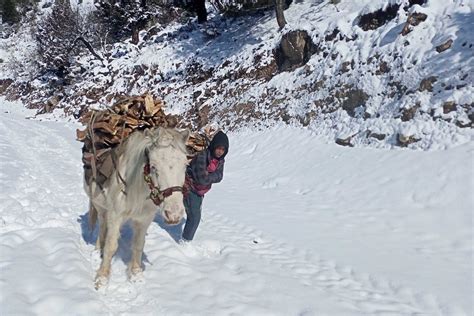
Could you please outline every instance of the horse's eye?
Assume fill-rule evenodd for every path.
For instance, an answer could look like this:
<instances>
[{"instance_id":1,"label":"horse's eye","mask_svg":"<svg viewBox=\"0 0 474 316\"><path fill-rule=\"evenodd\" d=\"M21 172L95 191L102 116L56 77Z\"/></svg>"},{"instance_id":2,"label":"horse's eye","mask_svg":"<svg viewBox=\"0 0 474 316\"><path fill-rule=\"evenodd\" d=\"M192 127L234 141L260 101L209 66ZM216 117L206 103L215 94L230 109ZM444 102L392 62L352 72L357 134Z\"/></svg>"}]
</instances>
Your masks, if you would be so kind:
<instances>
[{"instance_id":1,"label":"horse's eye","mask_svg":"<svg viewBox=\"0 0 474 316\"><path fill-rule=\"evenodd\" d=\"M151 171L155 173L157 172L157 168L155 166L151 166Z\"/></svg>"}]
</instances>

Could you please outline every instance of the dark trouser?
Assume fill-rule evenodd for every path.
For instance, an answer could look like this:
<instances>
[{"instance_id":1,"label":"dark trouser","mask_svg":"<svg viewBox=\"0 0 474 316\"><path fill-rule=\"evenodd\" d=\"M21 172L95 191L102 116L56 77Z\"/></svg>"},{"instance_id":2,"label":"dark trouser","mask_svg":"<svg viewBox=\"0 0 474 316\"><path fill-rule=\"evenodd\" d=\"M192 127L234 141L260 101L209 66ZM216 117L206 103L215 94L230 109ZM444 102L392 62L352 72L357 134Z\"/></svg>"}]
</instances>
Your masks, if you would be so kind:
<instances>
[{"instance_id":1,"label":"dark trouser","mask_svg":"<svg viewBox=\"0 0 474 316\"><path fill-rule=\"evenodd\" d=\"M192 240L199 225L201 217L201 208L203 197L199 196L190 190L188 194L184 199L184 204L187 216L186 223L182 234L182 238L186 240Z\"/></svg>"}]
</instances>

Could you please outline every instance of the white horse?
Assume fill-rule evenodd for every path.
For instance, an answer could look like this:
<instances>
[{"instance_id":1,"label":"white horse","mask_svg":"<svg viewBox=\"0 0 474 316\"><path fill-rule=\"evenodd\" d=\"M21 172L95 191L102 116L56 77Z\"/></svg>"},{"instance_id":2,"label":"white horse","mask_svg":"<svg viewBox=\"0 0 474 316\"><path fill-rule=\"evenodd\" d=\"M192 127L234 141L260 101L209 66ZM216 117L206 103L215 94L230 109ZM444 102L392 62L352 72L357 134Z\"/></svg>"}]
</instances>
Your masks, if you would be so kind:
<instances>
[{"instance_id":1,"label":"white horse","mask_svg":"<svg viewBox=\"0 0 474 316\"><path fill-rule=\"evenodd\" d=\"M128 268L129 278L142 272L141 258L144 246L146 232L159 209L166 223L171 225L179 223L184 216L183 191L187 161L186 142L189 136L189 130L179 131L173 129L157 128L149 130L133 132L116 150L119 154L116 160L116 167L113 174L101 187L93 180L89 186L85 181L84 187L90 199L90 224L94 227L98 216L99 222L99 235L97 243L101 250L102 261L95 278L95 285L97 289L108 282L110 272L111 260L118 247L118 241L122 224L130 219L133 229L132 255Z\"/></svg>"}]
</instances>

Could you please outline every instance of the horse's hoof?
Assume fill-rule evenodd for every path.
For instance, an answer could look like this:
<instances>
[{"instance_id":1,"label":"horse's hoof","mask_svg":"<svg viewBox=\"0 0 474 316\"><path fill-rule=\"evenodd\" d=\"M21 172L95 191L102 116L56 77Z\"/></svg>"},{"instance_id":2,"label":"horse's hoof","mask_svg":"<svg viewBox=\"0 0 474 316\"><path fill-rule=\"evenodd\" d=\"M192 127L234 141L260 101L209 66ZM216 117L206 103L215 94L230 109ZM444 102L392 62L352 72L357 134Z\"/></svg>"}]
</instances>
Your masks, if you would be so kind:
<instances>
[{"instance_id":1,"label":"horse's hoof","mask_svg":"<svg viewBox=\"0 0 474 316\"><path fill-rule=\"evenodd\" d=\"M128 271L128 275L129 281L134 282L140 282L143 278L143 269L139 266L132 266L134 267L129 266Z\"/></svg>"},{"instance_id":2,"label":"horse's hoof","mask_svg":"<svg viewBox=\"0 0 474 316\"><path fill-rule=\"evenodd\" d=\"M128 274L129 272L129 277L141 275L143 274L143 269L140 267L132 267L134 268L129 268Z\"/></svg>"},{"instance_id":3,"label":"horse's hoof","mask_svg":"<svg viewBox=\"0 0 474 316\"><path fill-rule=\"evenodd\" d=\"M143 272L138 272L140 273L131 274L129 277L129 281L133 283L144 283L144 277Z\"/></svg>"},{"instance_id":4,"label":"horse's hoof","mask_svg":"<svg viewBox=\"0 0 474 316\"><path fill-rule=\"evenodd\" d=\"M104 276L98 276L100 275L96 276L94 284L95 289L98 290L103 287L107 285L108 283L108 278Z\"/></svg>"}]
</instances>

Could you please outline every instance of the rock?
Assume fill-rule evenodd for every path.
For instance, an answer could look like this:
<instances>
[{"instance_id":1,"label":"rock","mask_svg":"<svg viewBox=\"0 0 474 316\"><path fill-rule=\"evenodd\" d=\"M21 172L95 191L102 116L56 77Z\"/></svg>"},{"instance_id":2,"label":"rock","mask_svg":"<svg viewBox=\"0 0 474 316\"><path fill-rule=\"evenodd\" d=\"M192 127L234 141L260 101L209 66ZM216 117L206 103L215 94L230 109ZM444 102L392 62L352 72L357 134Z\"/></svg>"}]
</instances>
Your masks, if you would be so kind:
<instances>
[{"instance_id":1,"label":"rock","mask_svg":"<svg viewBox=\"0 0 474 316\"><path fill-rule=\"evenodd\" d=\"M416 12L408 16L407 22L405 24L401 33L404 36L411 32L412 30L412 26L416 26L427 19L427 15L423 13L418 13Z\"/></svg>"},{"instance_id":2,"label":"rock","mask_svg":"<svg viewBox=\"0 0 474 316\"><path fill-rule=\"evenodd\" d=\"M465 122L458 120L455 122L456 126L457 126L461 128L472 128L473 126L472 121L470 120L466 122Z\"/></svg>"},{"instance_id":3,"label":"rock","mask_svg":"<svg viewBox=\"0 0 474 316\"><path fill-rule=\"evenodd\" d=\"M408 1L409 5L406 9L416 4L416 5L420 5L421 6L425 4L428 0L410 0Z\"/></svg>"},{"instance_id":4,"label":"rock","mask_svg":"<svg viewBox=\"0 0 474 316\"><path fill-rule=\"evenodd\" d=\"M253 71L249 74L254 78L258 80L258 79L262 79L266 81L269 81L278 71L278 67L275 60L273 58L272 61L269 63L263 66L259 66Z\"/></svg>"},{"instance_id":5,"label":"rock","mask_svg":"<svg viewBox=\"0 0 474 316\"><path fill-rule=\"evenodd\" d=\"M198 91L194 91L193 94L193 99L196 100L202 93L202 91L200 90L196 90Z\"/></svg>"},{"instance_id":6,"label":"rock","mask_svg":"<svg viewBox=\"0 0 474 316\"><path fill-rule=\"evenodd\" d=\"M312 110L308 112L302 117L299 117L299 122L300 120L301 125L305 127L309 125L314 118L315 118L317 114L316 111Z\"/></svg>"},{"instance_id":7,"label":"rock","mask_svg":"<svg viewBox=\"0 0 474 316\"><path fill-rule=\"evenodd\" d=\"M450 48L453 42L452 38L451 40L450 38L449 40L445 42L446 43L440 45L436 47L436 51L439 53L440 53Z\"/></svg>"},{"instance_id":8,"label":"rock","mask_svg":"<svg viewBox=\"0 0 474 316\"><path fill-rule=\"evenodd\" d=\"M307 63L310 58L318 49L306 31L296 30L284 34L281 40L279 47L274 51L274 55L276 63L280 72L285 71L291 71Z\"/></svg>"},{"instance_id":9,"label":"rock","mask_svg":"<svg viewBox=\"0 0 474 316\"><path fill-rule=\"evenodd\" d=\"M374 138L381 141L382 139L383 141L386 137L386 134L375 133L370 131L369 129L367 132L367 137L370 138Z\"/></svg>"},{"instance_id":10,"label":"rock","mask_svg":"<svg viewBox=\"0 0 474 316\"><path fill-rule=\"evenodd\" d=\"M374 12L362 15L359 20L358 25L360 27L365 31L374 30L380 27L396 17L399 8L399 4L393 4L388 6L385 10L381 9Z\"/></svg>"},{"instance_id":11,"label":"rock","mask_svg":"<svg viewBox=\"0 0 474 316\"><path fill-rule=\"evenodd\" d=\"M44 105L38 112L39 114L50 113L54 110L59 103L61 99L59 96L55 95L50 98L47 101Z\"/></svg>"},{"instance_id":12,"label":"rock","mask_svg":"<svg viewBox=\"0 0 474 316\"><path fill-rule=\"evenodd\" d=\"M52 107L53 107L53 108L57 106L60 101L61 98L59 96L55 95L56 96L51 97L48 101L47 103Z\"/></svg>"},{"instance_id":13,"label":"rock","mask_svg":"<svg viewBox=\"0 0 474 316\"><path fill-rule=\"evenodd\" d=\"M13 82L13 80L11 79L0 79L0 94L3 94L7 89Z\"/></svg>"},{"instance_id":14,"label":"rock","mask_svg":"<svg viewBox=\"0 0 474 316\"><path fill-rule=\"evenodd\" d=\"M416 105L410 108L406 108L402 109L401 120L405 122L413 119L414 118L416 113L420 107L420 105L418 102Z\"/></svg>"},{"instance_id":15,"label":"rock","mask_svg":"<svg viewBox=\"0 0 474 316\"><path fill-rule=\"evenodd\" d=\"M388 73L390 71L390 67L389 67L387 62L385 61L381 61L383 62L380 62L378 70L376 72L377 75L379 75L383 73Z\"/></svg>"},{"instance_id":16,"label":"rock","mask_svg":"<svg viewBox=\"0 0 474 316\"><path fill-rule=\"evenodd\" d=\"M291 121L292 117L287 113L283 113L281 116L282 120L286 123L288 124Z\"/></svg>"},{"instance_id":17,"label":"rock","mask_svg":"<svg viewBox=\"0 0 474 316\"><path fill-rule=\"evenodd\" d=\"M152 37L158 34L160 30L160 27L156 26L154 26L146 32L145 36L143 37L143 41L147 41Z\"/></svg>"},{"instance_id":18,"label":"rock","mask_svg":"<svg viewBox=\"0 0 474 316\"><path fill-rule=\"evenodd\" d=\"M398 133L397 136L397 145L401 147L406 147L410 144L420 141L421 140L417 138L413 135L403 135L405 134Z\"/></svg>"},{"instance_id":19,"label":"rock","mask_svg":"<svg viewBox=\"0 0 474 316\"><path fill-rule=\"evenodd\" d=\"M341 68L341 72L343 73L347 72L351 70L351 62L349 61L345 61L347 62L342 63Z\"/></svg>"},{"instance_id":20,"label":"rock","mask_svg":"<svg viewBox=\"0 0 474 316\"><path fill-rule=\"evenodd\" d=\"M186 67L185 71L187 76L186 81L191 83L194 85L196 85L205 81L209 79L213 76L214 71L214 67L206 68L203 67L205 66L196 61L191 61Z\"/></svg>"},{"instance_id":21,"label":"rock","mask_svg":"<svg viewBox=\"0 0 474 316\"><path fill-rule=\"evenodd\" d=\"M389 92L388 96L392 98L396 96L398 98L402 96L408 89L407 87L403 85L400 81L393 81L388 83L389 84L387 85L391 87L391 91Z\"/></svg>"},{"instance_id":22,"label":"rock","mask_svg":"<svg viewBox=\"0 0 474 316\"><path fill-rule=\"evenodd\" d=\"M208 105L205 105L199 109L198 112L198 127L201 128L207 125L209 121L209 115L210 109Z\"/></svg>"},{"instance_id":23,"label":"rock","mask_svg":"<svg viewBox=\"0 0 474 316\"><path fill-rule=\"evenodd\" d=\"M456 103L453 101L448 101L444 103L443 104L443 113L446 114L447 114L453 111L456 111L457 107Z\"/></svg>"},{"instance_id":24,"label":"rock","mask_svg":"<svg viewBox=\"0 0 474 316\"><path fill-rule=\"evenodd\" d=\"M337 38L340 32L338 28L335 28L332 33L330 33L324 37L325 41L332 41Z\"/></svg>"},{"instance_id":25,"label":"rock","mask_svg":"<svg viewBox=\"0 0 474 316\"><path fill-rule=\"evenodd\" d=\"M145 75L145 70L143 66L141 65L134 65L132 71L133 74L135 78L137 78Z\"/></svg>"},{"instance_id":26,"label":"rock","mask_svg":"<svg viewBox=\"0 0 474 316\"><path fill-rule=\"evenodd\" d=\"M431 76L427 78L426 78L421 81L418 89L420 92L425 91L433 92L433 82L434 84L437 80L437 77L435 76Z\"/></svg>"},{"instance_id":27,"label":"rock","mask_svg":"<svg viewBox=\"0 0 474 316\"><path fill-rule=\"evenodd\" d=\"M363 90L359 89L353 89L347 90L343 89L335 93L336 98L342 102L342 107L350 116L355 117L356 115L356 109L361 106L365 106L365 104L369 97Z\"/></svg>"},{"instance_id":28,"label":"rock","mask_svg":"<svg viewBox=\"0 0 474 316\"><path fill-rule=\"evenodd\" d=\"M351 143L352 137L352 136L349 137L344 139L340 138L337 138L335 142L336 142L336 144L343 146L353 147L355 146Z\"/></svg>"}]
</instances>

